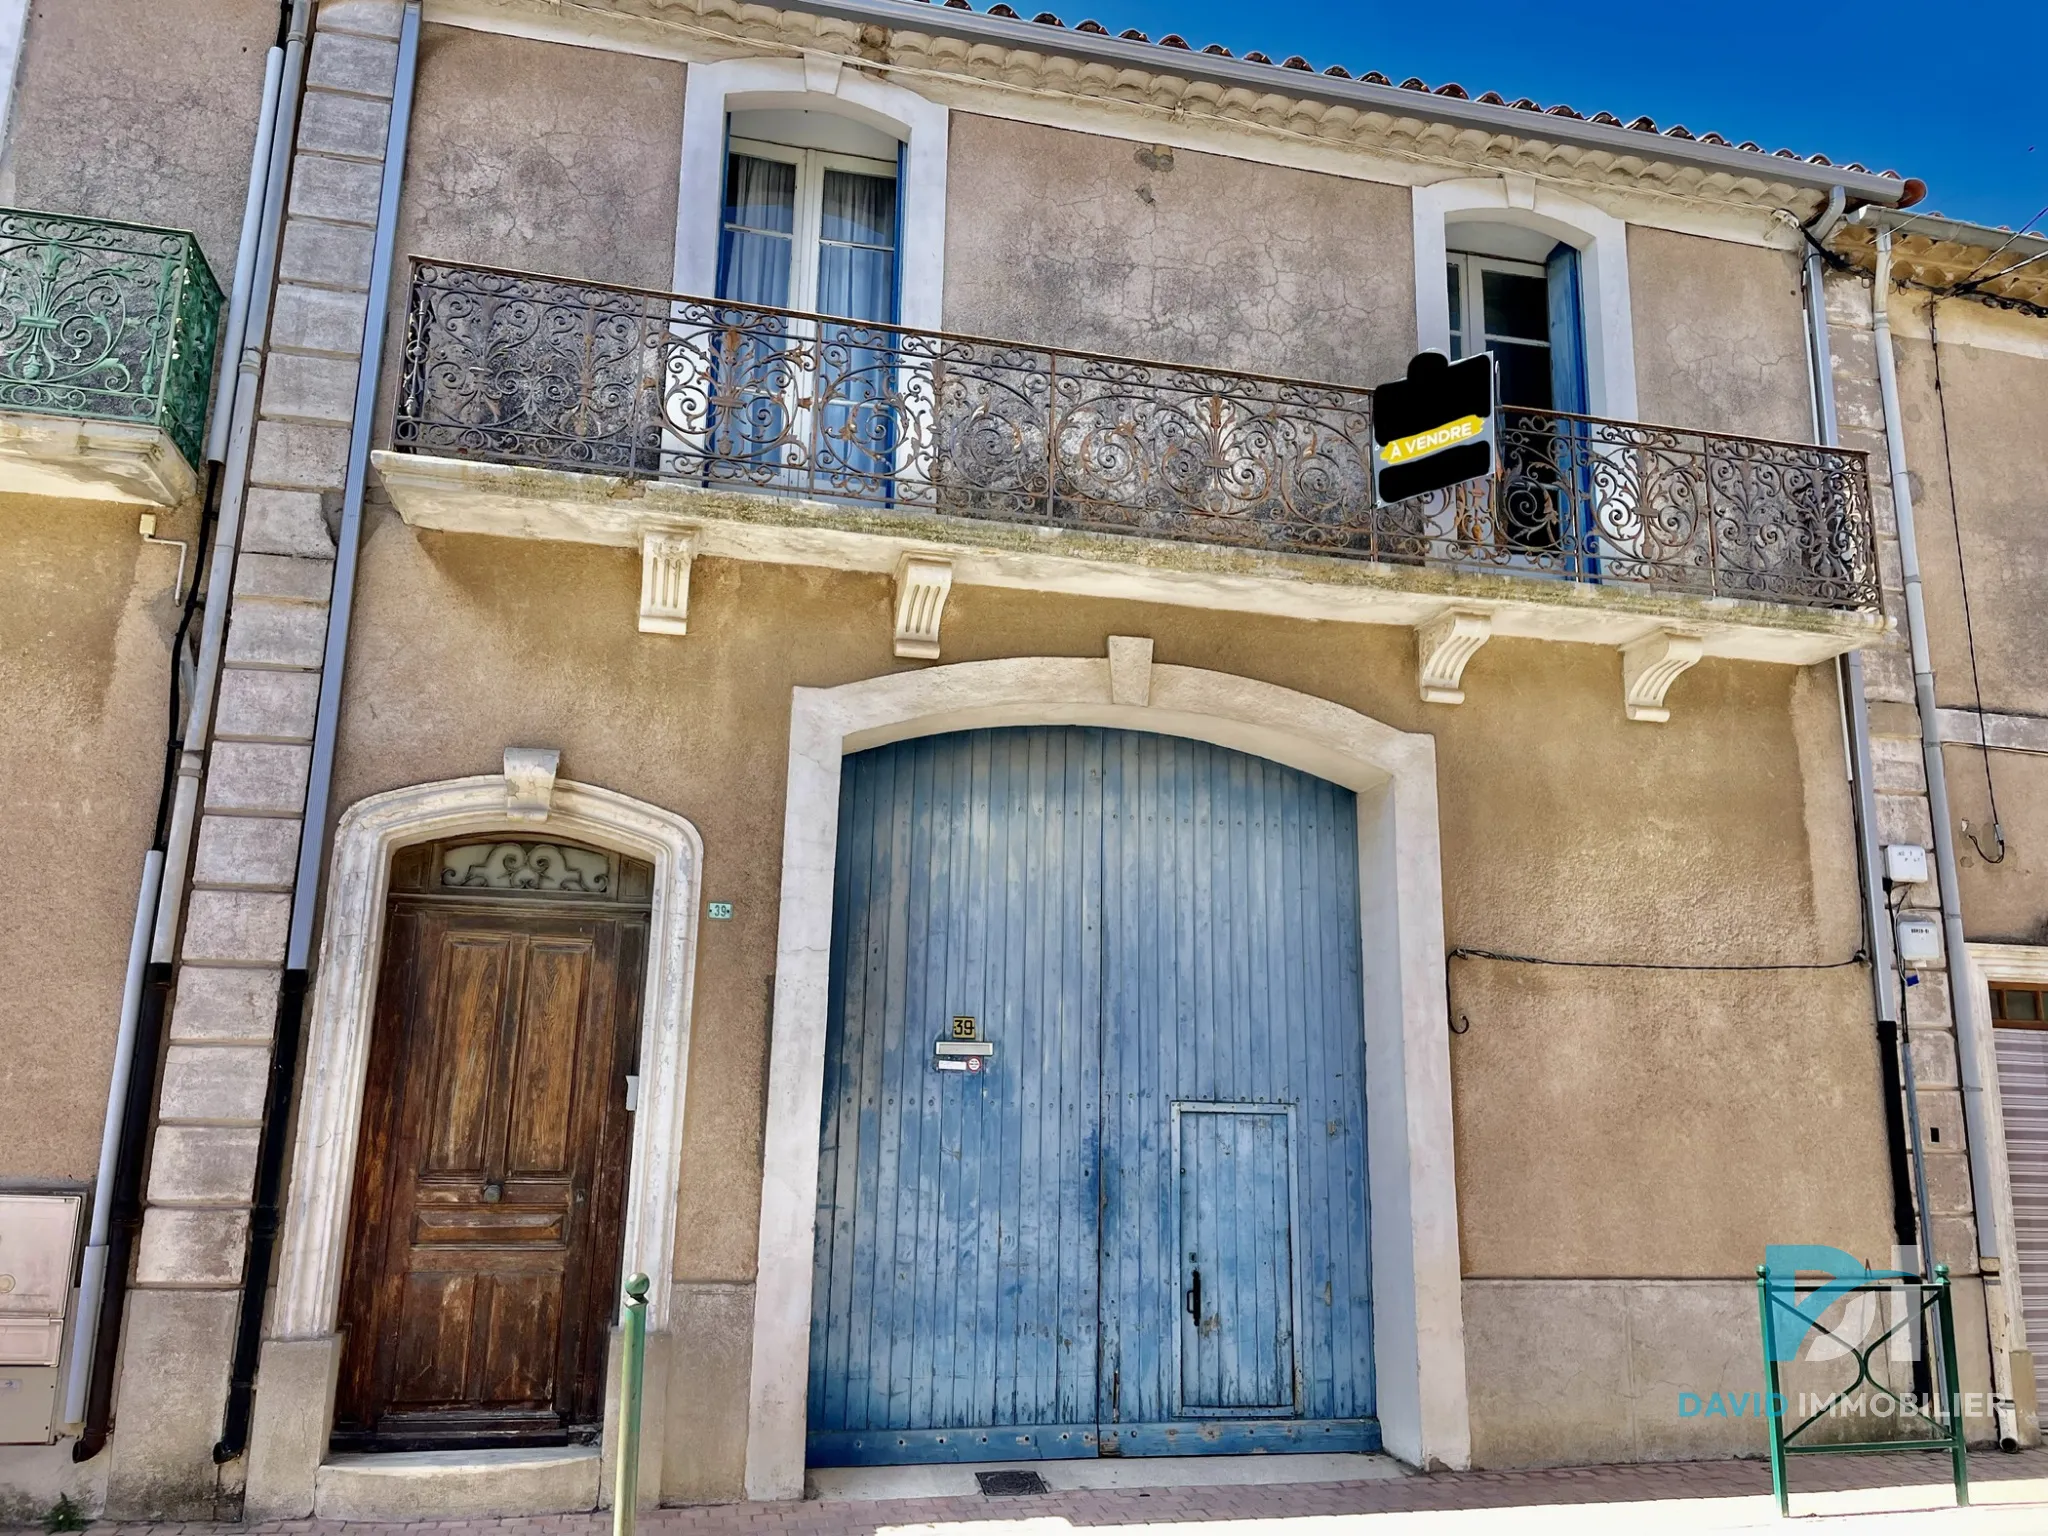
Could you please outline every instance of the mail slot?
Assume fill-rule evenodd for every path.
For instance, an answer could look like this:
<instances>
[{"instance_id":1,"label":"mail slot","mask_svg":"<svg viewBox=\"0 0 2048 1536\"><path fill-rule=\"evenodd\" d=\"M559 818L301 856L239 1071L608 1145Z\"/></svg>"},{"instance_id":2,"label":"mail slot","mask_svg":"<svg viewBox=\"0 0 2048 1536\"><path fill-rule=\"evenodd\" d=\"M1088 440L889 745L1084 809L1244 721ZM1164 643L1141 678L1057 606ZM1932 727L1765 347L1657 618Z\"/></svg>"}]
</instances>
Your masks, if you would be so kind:
<instances>
[{"instance_id":1,"label":"mail slot","mask_svg":"<svg viewBox=\"0 0 2048 1536\"><path fill-rule=\"evenodd\" d=\"M83 1196L74 1194L0 1194L0 1443L48 1443L52 1436L58 1373L69 1306Z\"/></svg>"}]
</instances>

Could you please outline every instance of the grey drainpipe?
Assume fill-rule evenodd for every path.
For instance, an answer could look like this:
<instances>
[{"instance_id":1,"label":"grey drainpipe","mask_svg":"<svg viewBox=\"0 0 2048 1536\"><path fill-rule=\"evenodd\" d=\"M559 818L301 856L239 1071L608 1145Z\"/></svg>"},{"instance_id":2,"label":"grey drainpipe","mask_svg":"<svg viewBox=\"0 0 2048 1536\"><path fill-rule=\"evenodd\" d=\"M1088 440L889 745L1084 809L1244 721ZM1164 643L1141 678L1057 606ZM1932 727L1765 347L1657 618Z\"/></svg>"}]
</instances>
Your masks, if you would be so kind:
<instances>
[{"instance_id":1,"label":"grey drainpipe","mask_svg":"<svg viewBox=\"0 0 2048 1536\"><path fill-rule=\"evenodd\" d=\"M1931 1274L1934 1258L1914 1066L1905 1044L1891 914L1885 898L1882 854L1878 842L1873 760L1861 653L1852 649L1841 658L1838 671L1853 772L1860 884L1869 951L1873 958L1873 986L1888 1155L1893 1191L1893 1225L1898 1246L1918 1248L1922 1274ZM1804 295L1816 434L1823 446L1839 447L1839 425L1832 376L1832 356L1827 324L1821 243L1841 224L1847 196L1837 186L1821 216L1801 231L1804 241Z\"/></svg>"},{"instance_id":2,"label":"grey drainpipe","mask_svg":"<svg viewBox=\"0 0 2048 1536\"><path fill-rule=\"evenodd\" d=\"M401 28L388 138L382 175L373 256L309 780L257 1170L257 1184L223 1432L212 1453L217 1464L234 1459L247 1449L265 1306L274 1260L287 1143L286 1130L303 1023L313 917L317 901L370 451L389 302L399 206L417 68L421 0L408 0Z\"/></svg>"},{"instance_id":3,"label":"grey drainpipe","mask_svg":"<svg viewBox=\"0 0 2048 1536\"><path fill-rule=\"evenodd\" d=\"M348 457L332 601L323 660L307 798L295 882L285 970L304 974L310 967L313 924L325 836L369 462L394 261L397 219L416 70L422 0L408 0L401 34L388 146L383 172L362 355Z\"/></svg>"},{"instance_id":4,"label":"grey drainpipe","mask_svg":"<svg viewBox=\"0 0 2048 1536\"><path fill-rule=\"evenodd\" d=\"M1908 635L1935 854L1937 887L1948 964L1949 998L1954 1021L1980 1262L1987 1275L1998 1275L2001 1302L2004 1281L1997 1184L1991 1169L1991 1135L1982 1070L1979 1026L1969 987L1968 958L1930 648L1927 637L1922 578L1888 307L1892 258L1892 228L1881 223L1876 235L1877 261L1873 282L1873 326L1890 474L1900 548ZM2004 1349L1992 1347L1997 1418L2001 1443L2014 1450L2019 1446Z\"/></svg>"}]
</instances>

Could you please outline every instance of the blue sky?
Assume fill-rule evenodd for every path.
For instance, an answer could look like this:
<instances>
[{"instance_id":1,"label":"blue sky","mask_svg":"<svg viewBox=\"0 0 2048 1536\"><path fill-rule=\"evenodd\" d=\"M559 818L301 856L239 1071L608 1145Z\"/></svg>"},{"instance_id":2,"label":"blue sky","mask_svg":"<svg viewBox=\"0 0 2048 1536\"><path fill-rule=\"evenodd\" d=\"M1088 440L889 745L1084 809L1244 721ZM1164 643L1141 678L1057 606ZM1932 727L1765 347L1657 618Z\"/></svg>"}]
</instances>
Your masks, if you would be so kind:
<instances>
[{"instance_id":1,"label":"blue sky","mask_svg":"<svg viewBox=\"0 0 2048 1536\"><path fill-rule=\"evenodd\" d=\"M1339 62L1359 75L1375 68L1397 82L1409 76L1557 104L1709 132L1920 177L1931 190L1921 207L1961 219L2020 227L2048 202L2048 78L2035 8L2027 6L1965 9L1889 4L1700 4L1699 0L1521 5L1481 0L1427 0L1406 4L1343 4L1293 0L1011 0L1026 17L1049 3L1071 25L1090 15L1116 31L1133 26L1155 37L1176 31L1197 47L1218 41L1239 54L1258 48L1277 60L1298 52L1318 68Z\"/></svg>"}]
</instances>

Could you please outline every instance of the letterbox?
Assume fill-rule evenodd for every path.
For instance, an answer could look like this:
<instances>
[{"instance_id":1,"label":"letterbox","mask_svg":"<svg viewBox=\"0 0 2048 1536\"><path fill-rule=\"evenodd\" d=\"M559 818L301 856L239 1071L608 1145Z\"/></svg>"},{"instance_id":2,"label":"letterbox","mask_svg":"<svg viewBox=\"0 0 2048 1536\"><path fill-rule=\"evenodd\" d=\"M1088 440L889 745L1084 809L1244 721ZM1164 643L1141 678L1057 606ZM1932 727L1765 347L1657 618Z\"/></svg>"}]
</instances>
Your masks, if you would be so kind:
<instances>
[{"instance_id":1,"label":"letterbox","mask_svg":"<svg viewBox=\"0 0 2048 1536\"><path fill-rule=\"evenodd\" d=\"M51 1439L66 1321L68 1317L83 1197L77 1194L8 1194L0 1194L0 1443L46 1443Z\"/></svg>"}]
</instances>

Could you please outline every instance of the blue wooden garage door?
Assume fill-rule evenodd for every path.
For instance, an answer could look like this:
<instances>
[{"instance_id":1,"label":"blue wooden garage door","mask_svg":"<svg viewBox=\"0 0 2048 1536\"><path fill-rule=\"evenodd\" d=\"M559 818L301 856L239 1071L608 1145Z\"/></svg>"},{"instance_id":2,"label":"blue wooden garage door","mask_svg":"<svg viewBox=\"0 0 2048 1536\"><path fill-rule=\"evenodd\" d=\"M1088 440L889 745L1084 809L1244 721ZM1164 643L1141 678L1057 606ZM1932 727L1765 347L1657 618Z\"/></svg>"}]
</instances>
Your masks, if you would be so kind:
<instances>
[{"instance_id":1,"label":"blue wooden garage door","mask_svg":"<svg viewBox=\"0 0 2048 1536\"><path fill-rule=\"evenodd\" d=\"M1356 806L1352 792L1267 761L1186 739L1079 728L1030 728L930 737L849 757L842 790L811 1340L809 1455L814 1464L1377 1447L1371 1358ZM939 1070L936 1043L972 1035L974 1070Z\"/></svg>"}]
</instances>

